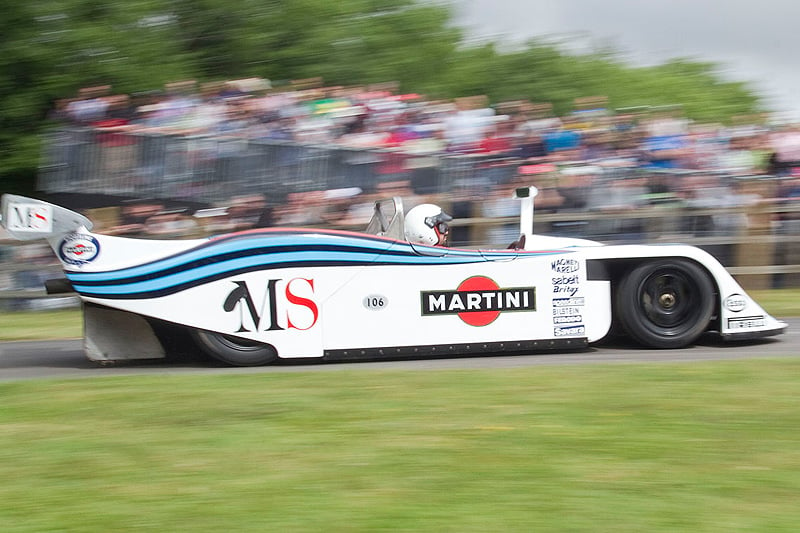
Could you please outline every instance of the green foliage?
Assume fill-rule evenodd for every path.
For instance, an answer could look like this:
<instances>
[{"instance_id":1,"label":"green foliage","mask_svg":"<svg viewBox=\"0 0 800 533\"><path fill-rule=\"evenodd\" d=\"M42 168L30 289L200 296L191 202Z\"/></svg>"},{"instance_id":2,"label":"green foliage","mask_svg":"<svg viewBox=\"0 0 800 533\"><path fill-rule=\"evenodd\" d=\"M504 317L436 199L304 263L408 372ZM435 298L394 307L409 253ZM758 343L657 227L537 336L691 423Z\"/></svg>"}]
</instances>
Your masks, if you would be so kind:
<instances>
[{"instance_id":1,"label":"green foliage","mask_svg":"<svg viewBox=\"0 0 800 533\"><path fill-rule=\"evenodd\" d=\"M460 50L450 69L441 75L437 92L448 95L487 94L494 101L518 99L552 103L556 113L563 114L571 112L575 98L598 95L606 95L612 108L639 106L681 105L687 117L701 121L726 121L734 115L751 113L761 110L758 99L743 82L725 82L717 75L714 64L675 60L656 67L636 68L627 66L608 52L578 56L565 53L553 43L531 40L524 49L508 53L499 53L492 44Z\"/></svg>"},{"instance_id":2,"label":"green foliage","mask_svg":"<svg viewBox=\"0 0 800 533\"><path fill-rule=\"evenodd\" d=\"M398 80L402 89L445 98L486 93L493 101L523 98L538 102L552 102L557 113L569 112L575 97L604 94L614 107L680 103L691 119L716 120L760 110L758 100L745 84L721 81L713 65L680 59L652 68L627 68L607 50L583 57L563 53L557 44L533 40L520 50L500 53L494 45L462 46L460 30L451 25L451 11L444 5L407 0L243 0L233 3L214 0L135 0L111 2L96 0L32 0L8 3L0 22L0 169L0 179L32 174L38 162L38 138L57 99L74 97L80 87L111 84L113 92L126 93L163 87L166 82L190 79L206 81L255 76L283 80L321 76L329 84L358 84Z\"/></svg>"}]
</instances>

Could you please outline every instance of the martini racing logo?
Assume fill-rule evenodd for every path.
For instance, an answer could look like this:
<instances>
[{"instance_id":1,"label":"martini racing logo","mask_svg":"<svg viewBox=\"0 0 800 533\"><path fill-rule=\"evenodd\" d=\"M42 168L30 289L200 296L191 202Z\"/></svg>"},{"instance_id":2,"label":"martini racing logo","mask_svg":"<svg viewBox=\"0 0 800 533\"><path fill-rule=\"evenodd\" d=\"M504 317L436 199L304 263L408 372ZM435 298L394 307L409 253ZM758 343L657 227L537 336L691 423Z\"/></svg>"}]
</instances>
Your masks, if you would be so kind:
<instances>
[{"instance_id":1,"label":"martini racing logo","mask_svg":"<svg viewBox=\"0 0 800 533\"><path fill-rule=\"evenodd\" d=\"M536 311L535 287L500 288L494 281L487 277L481 276L474 276L463 281L455 291L421 291L422 316L456 314L463 321L469 325L476 326L484 326L493 322L502 312L519 311Z\"/></svg>"},{"instance_id":2,"label":"martini racing logo","mask_svg":"<svg viewBox=\"0 0 800 533\"><path fill-rule=\"evenodd\" d=\"M81 265L86 264L92 261L98 256L100 249L99 243L95 237L89 235L73 233L65 237L61 242L58 249L58 253L61 260L65 263L73 265Z\"/></svg>"}]
</instances>

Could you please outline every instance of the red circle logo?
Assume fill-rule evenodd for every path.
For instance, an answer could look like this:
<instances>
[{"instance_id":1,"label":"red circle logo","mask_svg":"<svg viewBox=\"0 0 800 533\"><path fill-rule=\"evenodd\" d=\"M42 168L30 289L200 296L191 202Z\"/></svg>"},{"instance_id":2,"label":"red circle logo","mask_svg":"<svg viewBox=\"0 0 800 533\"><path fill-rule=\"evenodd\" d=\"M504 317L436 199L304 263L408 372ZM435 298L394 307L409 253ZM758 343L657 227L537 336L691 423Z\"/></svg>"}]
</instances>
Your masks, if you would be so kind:
<instances>
[{"instance_id":1,"label":"red circle logo","mask_svg":"<svg viewBox=\"0 0 800 533\"><path fill-rule=\"evenodd\" d=\"M474 326L484 326L493 322L500 314L500 310L491 310L487 311L466 311L458 313L459 318L467 324ZM462 292L487 291L496 291L500 288L494 281L487 277L483 276L475 276L465 280L458 286L457 291Z\"/></svg>"}]
</instances>

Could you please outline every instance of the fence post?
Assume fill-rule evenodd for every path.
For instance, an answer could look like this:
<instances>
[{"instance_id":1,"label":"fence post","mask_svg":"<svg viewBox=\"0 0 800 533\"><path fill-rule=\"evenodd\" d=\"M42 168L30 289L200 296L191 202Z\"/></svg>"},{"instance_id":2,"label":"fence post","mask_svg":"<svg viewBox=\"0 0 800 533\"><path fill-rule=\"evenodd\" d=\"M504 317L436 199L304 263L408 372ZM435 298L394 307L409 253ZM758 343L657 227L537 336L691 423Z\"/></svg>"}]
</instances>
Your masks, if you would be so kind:
<instances>
[{"instance_id":1,"label":"fence post","mask_svg":"<svg viewBox=\"0 0 800 533\"><path fill-rule=\"evenodd\" d=\"M776 248L774 240L771 238L773 234L772 221L773 215L768 204L756 203L746 208L746 217L747 223L742 231L744 237L751 237L751 239L744 239L736 245L735 258L735 267L767 266L775 264L775 254ZM743 193L756 195L761 198L766 199L774 198L774 184L772 180L749 180L742 185ZM737 276L737 280L745 290L768 289L772 287L772 274L751 274ZM761 239L752 238L758 236L765 237Z\"/></svg>"}]
</instances>

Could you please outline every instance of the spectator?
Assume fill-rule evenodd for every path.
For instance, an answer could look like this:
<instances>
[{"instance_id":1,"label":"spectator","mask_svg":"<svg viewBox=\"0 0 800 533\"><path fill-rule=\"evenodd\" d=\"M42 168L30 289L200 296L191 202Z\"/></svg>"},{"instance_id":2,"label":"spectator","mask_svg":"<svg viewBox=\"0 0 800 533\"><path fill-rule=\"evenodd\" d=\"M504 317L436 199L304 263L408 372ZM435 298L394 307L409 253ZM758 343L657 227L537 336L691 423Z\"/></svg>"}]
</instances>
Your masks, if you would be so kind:
<instances>
[{"instance_id":1,"label":"spectator","mask_svg":"<svg viewBox=\"0 0 800 533\"><path fill-rule=\"evenodd\" d=\"M634 175L628 178L624 178L597 180L591 188L591 192L587 204L589 209L598 213L607 214L619 214L621 217L607 218L592 221L591 232L595 237L605 240L641 240L645 231L642 219L633 219L624 217L645 206L647 202L647 188L643 178Z\"/></svg>"},{"instance_id":2,"label":"spectator","mask_svg":"<svg viewBox=\"0 0 800 533\"><path fill-rule=\"evenodd\" d=\"M458 153L471 152L477 149L485 134L495 114L493 109L486 107L486 97L474 97L472 98L461 98L456 100L457 111L446 118L444 124L445 138L448 144L448 150Z\"/></svg>"},{"instance_id":3,"label":"spectator","mask_svg":"<svg viewBox=\"0 0 800 533\"><path fill-rule=\"evenodd\" d=\"M488 225L486 240L494 246L504 247L517 240L520 235L519 217L520 213L520 201L514 197L514 184L497 184L488 197L482 204L482 216L489 218L506 218L513 219L503 223L492 222Z\"/></svg>"},{"instance_id":4,"label":"spectator","mask_svg":"<svg viewBox=\"0 0 800 533\"><path fill-rule=\"evenodd\" d=\"M542 136L548 154L556 152L571 151L580 150L582 143L582 136L580 132L571 128L571 122L565 122L562 127L544 132Z\"/></svg>"},{"instance_id":5,"label":"spectator","mask_svg":"<svg viewBox=\"0 0 800 533\"><path fill-rule=\"evenodd\" d=\"M103 97L109 94L110 86L98 86L80 89L78 98L69 103L66 109L67 115L75 124L87 126L99 121L105 119L109 104L107 100Z\"/></svg>"},{"instance_id":6,"label":"spectator","mask_svg":"<svg viewBox=\"0 0 800 533\"><path fill-rule=\"evenodd\" d=\"M377 185L376 191L381 199L394 197L396 196L401 198L406 211L422 203L426 200L417 195L412 188L410 180L398 180L382 182Z\"/></svg>"},{"instance_id":7,"label":"spectator","mask_svg":"<svg viewBox=\"0 0 800 533\"><path fill-rule=\"evenodd\" d=\"M547 149L541 134L532 130L525 136L517 141L517 157L523 160L523 164L538 163L547 160Z\"/></svg>"},{"instance_id":8,"label":"spectator","mask_svg":"<svg viewBox=\"0 0 800 533\"><path fill-rule=\"evenodd\" d=\"M559 176L557 192L563 200L558 212L574 212L586 210L590 205L590 199L595 182L595 175L600 172L599 167L583 165L579 165L562 169ZM559 235L579 237L589 235L588 222L581 220L563 221L553 224L553 231Z\"/></svg>"},{"instance_id":9,"label":"spectator","mask_svg":"<svg viewBox=\"0 0 800 533\"><path fill-rule=\"evenodd\" d=\"M118 224L108 229L106 233L112 235L140 235L144 233L147 220L158 213L163 211L164 207L160 202L143 200L123 204L120 211L120 215Z\"/></svg>"},{"instance_id":10,"label":"spectator","mask_svg":"<svg viewBox=\"0 0 800 533\"><path fill-rule=\"evenodd\" d=\"M323 223L322 213L324 210L324 191L309 191L305 192L290 193L287 198L287 202L276 210L275 215L275 224L281 226L289 226L300 227L317 225Z\"/></svg>"},{"instance_id":11,"label":"spectator","mask_svg":"<svg viewBox=\"0 0 800 533\"><path fill-rule=\"evenodd\" d=\"M228 222L234 231L238 231L255 228L264 228L274 226L274 220L273 209L267 205L264 195L260 194L247 195L237 196L231 199L231 205L227 208Z\"/></svg>"},{"instance_id":12,"label":"spectator","mask_svg":"<svg viewBox=\"0 0 800 533\"><path fill-rule=\"evenodd\" d=\"M144 230L147 235L163 237L185 237L198 236L199 225L187 212L185 209L173 209L159 212L153 215L146 220L144 224Z\"/></svg>"},{"instance_id":13,"label":"spectator","mask_svg":"<svg viewBox=\"0 0 800 533\"><path fill-rule=\"evenodd\" d=\"M657 169L686 168L685 161L690 155L688 139L688 122L684 119L678 118L675 110L669 109L658 113L649 121L645 125L647 135L642 145L644 165L648 168Z\"/></svg>"},{"instance_id":14,"label":"spectator","mask_svg":"<svg viewBox=\"0 0 800 533\"><path fill-rule=\"evenodd\" d=\"M792 175L794 168L800 167L800 127L796 126L787 126L782 129L772 134L769 140L773 153L770 166L771 172L781 176Z\"/></svg>"}]
</instances>

